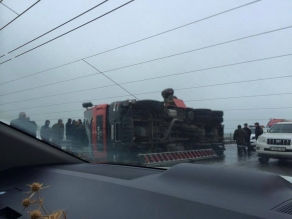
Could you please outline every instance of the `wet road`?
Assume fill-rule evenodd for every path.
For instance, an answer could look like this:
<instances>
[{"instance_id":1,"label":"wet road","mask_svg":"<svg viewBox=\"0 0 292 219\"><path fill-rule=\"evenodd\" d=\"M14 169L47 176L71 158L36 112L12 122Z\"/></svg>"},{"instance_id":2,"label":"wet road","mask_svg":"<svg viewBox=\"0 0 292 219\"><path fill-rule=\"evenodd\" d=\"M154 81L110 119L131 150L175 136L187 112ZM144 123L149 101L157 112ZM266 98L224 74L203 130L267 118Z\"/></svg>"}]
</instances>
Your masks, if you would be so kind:
<instances>
[{"instance_id":1,"label":"wet road","mask_svg":"<svg viewBox=\"0 0 292 219\"><path fill-rule=\"evenodd\" d=\"M237 154L237 148L235 144L229 144L231 145L226 145L225 157L219 159L205 160L194 161L193 163L208 165L219 166L225 166L229 168L238 168L251 170L256 171L264 171L274 173L280 175L287 176L291 176L292 178L292 161L282 163L275 159L270 159L269 163L266 165L261 164L258 162L258 158L256 154L256 152L252 152L251 156L247 156L239 157Z\"/></svg>"}]
</instances>

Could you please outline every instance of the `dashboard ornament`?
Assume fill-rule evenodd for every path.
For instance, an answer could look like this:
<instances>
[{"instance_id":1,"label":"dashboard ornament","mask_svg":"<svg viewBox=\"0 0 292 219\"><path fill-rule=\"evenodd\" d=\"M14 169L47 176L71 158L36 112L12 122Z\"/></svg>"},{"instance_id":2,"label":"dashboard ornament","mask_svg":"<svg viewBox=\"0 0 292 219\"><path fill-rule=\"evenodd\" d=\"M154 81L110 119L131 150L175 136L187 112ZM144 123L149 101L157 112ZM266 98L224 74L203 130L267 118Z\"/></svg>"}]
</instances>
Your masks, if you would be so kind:
<instances>
[{"instance_id":1,"label":"dashboard ornament","mask_svg":"<svg viewBox=\"0 0 292 219\"><path fill-rule=\"evenodd\" d=\"M64 218L62 219L67 219L66 214L67 213L63 211L65 210L59 210L52 212L48 213L43 204L44 200L45 199L40 197L40 190L42 190L47 188L50 186L43 187L43 184L37 183L39 182L35 182L30 185L26 185L32 189L29 191L25 193L33 193L27 198L23 199L22 204L24 208L24 209L29 208L28 214L29 214L31 219L41 219L45 218L50 219L59 219ZM32 210L33 205L37 207L37 209ZM33 198L36 193L36 200L34 199Z\"/></svg>"}]
</instances>

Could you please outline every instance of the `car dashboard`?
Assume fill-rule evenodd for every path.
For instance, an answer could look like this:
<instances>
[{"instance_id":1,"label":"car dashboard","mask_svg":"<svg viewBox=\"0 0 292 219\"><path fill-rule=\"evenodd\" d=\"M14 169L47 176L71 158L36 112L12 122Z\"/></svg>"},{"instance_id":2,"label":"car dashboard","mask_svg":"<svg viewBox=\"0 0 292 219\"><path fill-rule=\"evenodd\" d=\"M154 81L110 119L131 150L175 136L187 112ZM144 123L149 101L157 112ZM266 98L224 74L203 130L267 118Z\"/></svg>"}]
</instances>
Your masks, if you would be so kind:
<instances>
[{"instance_id":1,"label":"car dashboard","mask_svg":"<svg viewBox=\"0 0 292 219\"><path fill-rule=\"evenodd\" d=\"M24 209L21 203L23 199L29 196L30 189L27 185L37 182L50 187L40 190L40 197L44 199L43 203L47 210L53 211L60 209L65 210L67 219L74 218L216 218L291 218L292 200L291 184L281 177L273 174L247 171L230 168L218 167L190 164L179 164L166 170L162 169L106 164L52 164L50 165L39 165L16 167L9 169L0 172L0 212L9 211L17 212L18 216L9 218L30 218L28 212L30 208Z\"/></svg>"}]
</instances>

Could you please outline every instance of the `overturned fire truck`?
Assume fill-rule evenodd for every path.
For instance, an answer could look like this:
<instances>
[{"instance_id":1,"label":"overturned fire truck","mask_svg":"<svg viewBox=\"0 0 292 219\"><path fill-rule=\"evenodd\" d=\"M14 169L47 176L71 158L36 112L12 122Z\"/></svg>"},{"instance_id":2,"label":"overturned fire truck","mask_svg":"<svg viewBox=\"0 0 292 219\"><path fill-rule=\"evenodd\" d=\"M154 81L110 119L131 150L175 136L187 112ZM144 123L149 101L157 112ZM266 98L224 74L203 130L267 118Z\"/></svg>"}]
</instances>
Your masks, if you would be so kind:
<instances>
[{"instance_id":1,"label":"overturned fire truck","mask_svg":"<svg viewBox=\"0 0 292 219\"><path fill-rule=\"evenodd\" d=\"M182 100L173 95L174 92L172 88L163 90L162 94L164 102L152 100L129 100L114 102L110 104L102 104L94 106L91 102L83 103L83 107L86 108L84 115L85 126L91 149L93 162L125 162L143 165L158 165L173 162L189 161L194 160L212 158L224 155L225 150L223 137L224 133L223 118L223 111L216 111L208 109L195 109L187 107Z\"/></svg>"}]
</instances>

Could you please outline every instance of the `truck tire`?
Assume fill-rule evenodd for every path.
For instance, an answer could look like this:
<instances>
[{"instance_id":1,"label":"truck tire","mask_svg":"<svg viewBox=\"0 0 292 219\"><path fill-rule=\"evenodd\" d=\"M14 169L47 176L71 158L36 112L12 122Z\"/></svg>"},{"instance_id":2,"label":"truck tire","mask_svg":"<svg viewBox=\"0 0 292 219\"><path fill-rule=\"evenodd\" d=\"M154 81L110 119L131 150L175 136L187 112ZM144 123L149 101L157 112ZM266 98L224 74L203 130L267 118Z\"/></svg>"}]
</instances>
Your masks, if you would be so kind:
<instances>
[{"instance_id":1,"label":"truck tire","mask_svg":"<svg viewBox=\"0 0 292 219\"><path fill-rule=\"evenodd\" d=\"M197 115L201 115L212 116L212 110L208 109L193 109L194 114Z\"/></svg>"},{"instance_id":2,"label":"truck tire","mask_svg":"<svg viewBox=\"0 0 292 219\"><path fill-rule=\"evenodd\" d=\"M268 164L269 160L269 158L267 157L259 157L258 159L261 164Z\"/></svg>"},{"instance_id":3,"label":"truck tire","mask_svg":"<svg viewBox=\"0 0 292 219\"><path fill-rule=\"evenodd\" d=\"M195 115L193 121L196 123L204 124L209 123L212 121L212 117L207 115Z\"/></svg>"},{"instance_id":4,"label":"truck tire","mask_svg":"<svg viewBox=\"0 0 292 219\"><path fill-rule=\"evenodd\" d=\"M137 101L135 105L137 107L142 108L146 109L144 108L149 108L150 110L155 112L156 113L163 113L164 111L164 103L162 102L151 100L140 100L142 101Z\"/></svg>"},{"instance_id":5,"label":"truck tire","mask_svg":"<svg viewBox=\"0 0 292 219\"><path fill-rule=\"evenodd\" d=\"M224 156L224 151L223 150L219 150L217 151L213 151L215 152L217 156Z\"/></svg>"},{"instance_id":6,"label":"truck tire","mask_svg":"<svg viewBox=\"0 0 292 219\"><path fill-rule=\"evenodd\" d=\"M212 111L212 116L217 117L223 117L224 114L223 111Z\"/></svg>"},{"instance_id":7,"label":"truck tire","mask_svg":"<svg viewBox=\"0 0 292 219\"><path fill-rule=\"evenodd\" d=\"M223 117L215 116L217 117L212 117L212 123L215 124L222 123L223 121Z\"/></svg>"},{"instance_id":8,"label":"truck tire","mask_svg":"<svg viewBox=\"0 0 292 219\"><path fill-rule=\"evenodd\" d=\"M187 114L187 118L189 121L193 121L194 119L194 112L192 111L188 111Z\"/></svg>"}]
</instances>

